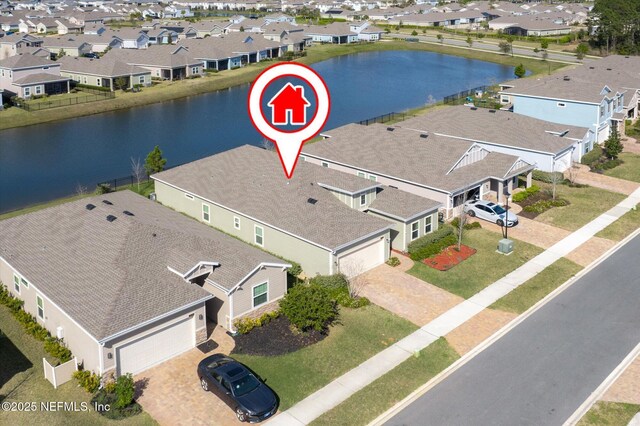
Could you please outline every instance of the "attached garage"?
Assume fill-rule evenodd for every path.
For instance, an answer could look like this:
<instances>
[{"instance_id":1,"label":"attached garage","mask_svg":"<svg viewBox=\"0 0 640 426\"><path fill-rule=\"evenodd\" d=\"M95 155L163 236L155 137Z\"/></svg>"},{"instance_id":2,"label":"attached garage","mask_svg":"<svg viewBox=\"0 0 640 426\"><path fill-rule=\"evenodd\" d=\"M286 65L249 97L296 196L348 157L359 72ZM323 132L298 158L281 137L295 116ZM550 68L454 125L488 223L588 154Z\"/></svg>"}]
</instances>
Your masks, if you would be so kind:
<instances>
[{"instance_id":1,"label":"attached garage","mask_svg":"<svg viewBox=\"0 0 640 426\"><path fill-rule=\"evenodd\" d=\"M383 236L368 241L350 249L338 255L338 270L348 276L358 275L384 263L386 259L386 250L385 237Z\"/></svg>"},{"instance_id":2,"label":"attached garage","mask_svg":"<svg viewBox=\"0 0 640 426\"><path fill-rule=\"evenodd\" d=\"M189 316L171 324L165 327L160 328L142 337L124 344L116 349L117 365L118 374L122 374L129 373L136 374L190 349L195 346L194 316Z\"/></svg>"}]
</instances>

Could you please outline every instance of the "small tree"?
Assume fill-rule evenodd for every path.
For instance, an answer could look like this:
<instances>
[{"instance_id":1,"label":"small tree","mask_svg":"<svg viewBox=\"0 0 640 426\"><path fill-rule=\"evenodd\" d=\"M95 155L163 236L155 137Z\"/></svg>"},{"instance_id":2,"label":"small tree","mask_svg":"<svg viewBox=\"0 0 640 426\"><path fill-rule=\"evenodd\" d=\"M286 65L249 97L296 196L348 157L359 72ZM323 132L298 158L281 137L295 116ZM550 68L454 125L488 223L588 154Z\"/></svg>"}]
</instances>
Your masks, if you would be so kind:
<instances>
[{"instance_id":1,"label":"small tree","mask_svg":"<svg viewBox=\"0 0 640 426\"><path fill-rule=\"evenodd\" d=\"M84 195L88 193L88 188L80 183L77 183L75 190L76 195Z\"/></svg>"},{"instance_id":2,"label":"small tree","mask_svg":"<svg viewBox=\"0 0 640 426\"><path fill-rule=\"evenodd\" d=\"M437 37L437 38L440 42L442 45L443 41L443 37L442 34L438 34Z\"/></svg>"},{"instance_id":3,"label":"small tree","mask_svg":"<svg viewBox=\"0 0 640 426\"><path fill-rule=\"evenodd\" d=\"M127 79L124 77L119 77L114 80L114 84L117 89L123 90L126 88L127 84Z\"/></svg>"},{"instance_id":4,"label":"small tree","mask_svg":"<svg viewBox=\"0 0 640 426\"><path fill-rule=\"evenodd\" d=\"M147 174L150 175L153 173L157 173L163 171L167 160L162 157L162 152L157 144L152 151L147 155L144 167Z\"/></svg>"},{"instance_id":5,"label":"small tree","mask_svg":"<svg viewBox=\"0 0 640 426\"><path fill-rule=\"evenodd\" d=\"M526 70L523 64L522 63L515 67L514 72L514 73L517 78L521 78L525 76L526 74Z\"/></svg>"},{"instance_id":6,"label":"small tree","mask_svg":"<svg viewBox=\"0 0 640 426\"><path fill-rule=\"evenodd\" d=\"M616 159L623 150L623 145L621 141L617 126L618 125L611 125L611 129L610 134L608 138L604 144L604 152L607 157L611 159Z\"/></svg>"},{"instance_id":7,"label":"small tree","mask_svg":"<svg viewBox=\"0 0 640 426\"><path fill-rule=\"evenodd\" d=\"M135 386L133 378L131 374L127 372L127 374L119 376L116 381L115 388L116 399L114 403L115 408L124 408L130 405L133 401L135 393Z\"/></svg>"},{"instance_id":8,"label":"small tree","mask_svg":"<svg viewBox=\"0 0 640 426\"><path fill-rule=\"evenodd\" d=\"M411 34L413 36L417 36L418 34L419 33L415 30L413 30Z\"/></svg>"},{"instance_id":9,"label":"small tree","mask_svg":"<svg viewBox=\"0 0 640 426\"><path fill-rule=\"evenodd\" d=\"M466 40L466 41L470 48L471 46L472 48L473 42L473 38L472 40L471 36L468 36Z\"/></svg>"},{"instance_id":10,"label":"small tree","mask_svg":"<svg viewBox=\"0 0 640 426\"><path fill-rule=\"evenodd\" d=\"M323 331L337 316L337 308L335 302L331 300L328 291L324 288L318 285L298 285L291 288L280 303L280 307L283 313L296 328L303 332L312 330Z\"/></svg>"},{"instance_id":11,"label":"small tree","mask_svg":"<svg viewBox=\"0 0 640 426\"><path fill-rule=\"evenodd\" d=\"M585 56L588 53L589 49L588 45L585 43L581 43L577 46L576 51L576 55L577 59L582 60Z\"/></svg>"},{"instance_id":12,"label":"small tree","mask_svg":"<svg viewBox=\"0 0 640 426\"><path fill-rule=\"evenodd\" d=\"M543 50L541 56L542 54L542 61L546 61L548 57L548 53L547 50Z\"/></svg>"},{"instance_id":13,"label":"small tree","mask_svg":"<svg viewBox=\"0 0 640 426\"><path fill-rule=\"evenodd\" d=\"M498 46L500 51L505 54L508 54L511 50L511 46L508 42L502 41L501 41Z\"/></svg>"},{"instance_id":14,"label":"small tree","mask_svg":"<svg viewBox=\"0 0 640 426\"><path fill-rule=\"evenodd\" d=\"M56 56L56 60L57 60L67 55L66 54L66 53L64 49L60 49Z\"/></svg>"},{"instance_id":15,"label":"small tree","mask_svg":"<svg viewBox=\"0 0 640 426\"><path fill-rule=\"evenodd\" d=\"M549 45L549 41L546 39L542 39L540 42L541 48L544 50L548 49Z\"/></svg>"},{"instance_id":16,"label":"small tree","mask_svg":"<svg viewBox=\"0 0 640 426\"><path fill-rule=\"evenodd\" d=\"M132 157L130 158L132 170L132 174L136 180L138 193L140 190L140 182L144 177L146 173L145 168L141 162L140 158L134 158Z\"/></svg>"}]
</instances>

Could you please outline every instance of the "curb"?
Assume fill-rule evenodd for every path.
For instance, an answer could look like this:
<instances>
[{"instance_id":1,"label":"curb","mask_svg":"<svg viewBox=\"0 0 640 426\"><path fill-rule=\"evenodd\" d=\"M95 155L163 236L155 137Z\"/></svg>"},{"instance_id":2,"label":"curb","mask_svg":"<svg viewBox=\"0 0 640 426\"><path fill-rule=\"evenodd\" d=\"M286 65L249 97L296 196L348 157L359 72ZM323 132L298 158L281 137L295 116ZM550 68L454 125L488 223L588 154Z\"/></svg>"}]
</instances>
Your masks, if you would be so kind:
<instances>
[{"instance_id":1,"label":"curb","mask_svg":"<svg viewBox=\"0 0 640 426\"><path fill-rule=\"evenodd\" d=\"M592 270L635 237L640 235L640 227L638 229L626 237L604 253L601 256L535 304L525 312L486 339L439 374L417 389L401 401L369 423L369 426L379 426L384 424L410 404L433 388L467 363L537 311L567 289L581 278ZM640 352L640 343L636 349ZM594 400L591 405L596 401Z\"/></svg>"}]
</instances>

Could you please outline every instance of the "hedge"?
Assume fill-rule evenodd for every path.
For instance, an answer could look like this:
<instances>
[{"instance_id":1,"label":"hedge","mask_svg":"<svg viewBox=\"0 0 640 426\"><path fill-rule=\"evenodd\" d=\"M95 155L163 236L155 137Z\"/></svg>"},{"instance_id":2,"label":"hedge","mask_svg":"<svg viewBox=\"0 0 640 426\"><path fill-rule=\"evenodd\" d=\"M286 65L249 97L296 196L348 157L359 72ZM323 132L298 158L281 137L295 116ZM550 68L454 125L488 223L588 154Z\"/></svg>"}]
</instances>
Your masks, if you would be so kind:
<instances>
[{"instance_id":1,"label":"hedge","mask_svg":"<svg viewBox=\"0 0 640 426\"><path fill-rule=\"evenodd\" d=\"M327 290L331 299L343 307L356 308L369 305L370 301L365 297L352 297L349 290L349 280L344 274L327 275L318 275L310 279L309 284L312 285L317 285Z\"/></svg>"},{"instance_id":2,"label":"hedge","mask_svg":"<svg viewBox=\"0 0 640 426\"><path fill-rule=\"evenodd\" d=\"M260 327L267 324L272 320L278 318L281 314L279 310L274 311L265 313L259 317L255 318L242 318L234 321L234 326L236 330L239 334L245 334L249 332L256 327Z\"/></svg>"},{"instance_id":3,"label":"hedge","mask_svg":"<svg viewBox=\"0 0 640 426\"><path fill-rule=\"evenodd\" d=\"M83 88L89 89L106 92L110 92L111 90L110 88L101 86L97 86L85 84L75 84L74 87L82 89Z\"/></svg>"},{"instance_id":4,"label":"hedge","mask_svg":"<svg viewBox=\"0 0 640 426\"><path fill-rule=\"evenodd\" d=\"M525 207L522 209L526 212L535 213L542 213L547 210L551 209L553 207L559 207L566 206L570 203L563 199L557 199L555 200L541 200L535 203Z\"/></svg>"},{"instance_id":5,"label":"hedge","mask_svg":"<svg viewBox=\"0 0 640 426\"><path fill-rule=\"evenodd\" d=\"M327 289L318 285L296 285L287 293L280 303L281 311L297 329L304 332L311 330L323 331L338 317L338 311L336 306L336 302L332 300Z\"/></svg>"},{"instance_id":6,"label":"hedge","mask_svg":"<svg viewBox=\"0 0 640 426\"><path fill-rule=\"evenodd\" d=\"M526 199L530 196L540 191L540 187L536 185L533 185L529 188L528 188L523 191L513 194L512 199L513 202L520 202Z\"/></svg>"},{"instance_id":7,"label":"hedge","mask_svg":"<svg viewBox=\"0 0 640 426\"><path fill-rule=\"evenodd\" d=\"M564 180L564 175L560 172L546 172L538 170L534 170L532 173L532 178L535 180L547 183L553 183L554 175L556 179L556 183L563 183L565 179Z\"/></svg>"},{"instance_id":8,"label":"hedge","mask_svg":"<svg viewBox=\"0 0 640 426\"><path fill-rule=\"evenodd\" d=\"M465 223L463 227L465 231L466 230L470 230L482 228L481 224L478 222L471 222L469 223ZM451 221L451 226L455 228L453 229L458 229L459 227L459 218L457 217Z\"/></svg>"},{"instance_id":9,"label":"hedge","mask_svg":"<svg viewBox=\"0 0 640 426\"><path fill-rule=\"evenodd\" d=\"M414 253L426 246L428 246L448 236L449 235L453 234L453 228L449 226L442 226L437 230L413 241L408 245L408 250L409 254Z\"/></svg>"},{"instance_id":10,"label":"hedge","mask_svg":"<svg viewBox=\"0 0 640 426\"><path fill-rule=\"evenodd\" d=\"M457 243L457 237L451 233L450 234L426 246L424 246L410 254L411 259L415 261L419 261L424 259L435 255L441 252L445 248L452 245Z\"/></svg>"},{"instance_id":11,"label":"hedge","mask_svg":"<svg viewBox=\"0 0 640 426\"><path fill-rule=\"evenodd\" d=\"M581 159L581 163L590 166L597 162L603 155L603 151L601 147L599 145L595 145L593 149L584 155L583 155Z\"/></svg>"}]
</instances>

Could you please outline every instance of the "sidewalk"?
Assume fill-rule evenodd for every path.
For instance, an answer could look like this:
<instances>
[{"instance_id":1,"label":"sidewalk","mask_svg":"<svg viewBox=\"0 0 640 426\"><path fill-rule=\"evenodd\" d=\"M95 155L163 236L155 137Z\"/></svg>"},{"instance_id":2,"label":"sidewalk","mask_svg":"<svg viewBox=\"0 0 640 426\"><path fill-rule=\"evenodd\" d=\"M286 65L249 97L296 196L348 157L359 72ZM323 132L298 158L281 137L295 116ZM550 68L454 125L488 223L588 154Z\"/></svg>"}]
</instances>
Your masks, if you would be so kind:
<instances>
[{"instance_id":1,"label":"sidewalk","mask_svg":"<svg viewBox=\"0 0 640 426\"><path fill-rule=\"evenodd\" d=\"M559 259L565 256L588 241L597 233L612 223L628 211L640 203L640 189L636 189L630 196L611 209L576 231L561 240L531 260L470 298L462 302L433 320L418 330L364 362L354 369L344 374L271 420L268 424L294 426L306 425L347 399L352 395L394 368L418 351L422 350L440 337L444 336L458 327Z\"/></svg>"}]
</instances>

